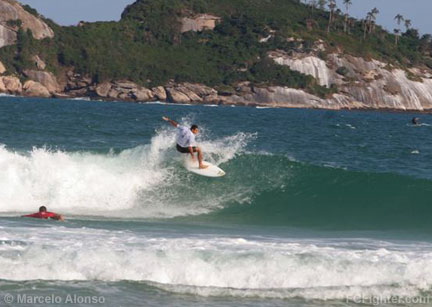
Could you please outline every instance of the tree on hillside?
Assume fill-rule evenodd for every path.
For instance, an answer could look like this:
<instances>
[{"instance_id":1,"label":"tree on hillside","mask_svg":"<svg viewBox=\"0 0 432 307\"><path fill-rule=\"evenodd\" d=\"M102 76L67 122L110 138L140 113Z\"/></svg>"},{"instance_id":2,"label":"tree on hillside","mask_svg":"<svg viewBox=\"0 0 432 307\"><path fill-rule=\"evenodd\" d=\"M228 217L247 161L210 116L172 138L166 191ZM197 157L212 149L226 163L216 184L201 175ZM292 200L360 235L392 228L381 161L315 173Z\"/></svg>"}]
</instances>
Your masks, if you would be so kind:
<instances>
[{"instance_id":1,"label":"tree on hillside","mask_svg":"<svg viewBox=\"0 0 432 307\"><path fill-rule=\"evenodd\" d=\"M322 10L324 10L327 3L327 0L318 0L318 7Z\"/></svg>"},{"instance_id":2,"label":"tree on hillside","mask_svg":"<svg viewBox=\"0 0 432 307\"><path fill-rule=\"evenodd\" d=\"M405 22L405 26L407 31L411 28L412 24L410 19L406 19Z\"/></svg>"},{"instance_id":3,"label":"tree on hillside","mask_svg":"<svg viewBox=\"0 0 432 307\"><path fill-rule=\"evenodd\" d=\"M376 22L376 18L377 16L380 12L376 7L371 11L372 17L371 27L370 31L373 32L375 31Z\"/></svg>"},{"instance_id":4,"label":"tree on hillside","mask_svg":"<svg viewBox=\"0 0 432 307\"><path fill-rule=\"evenodd\" d=\"M403 16L401 14L397 14L394 19L396 20L398 25L400 26L401 22L405 20Z\"/></svg>"},{"instance_id":5,"label":"tree on hillside","mask_svg":"<svg viewBox=\"0 0 432 307\"><path fill-rule=\"evenodd\" d=\"M329 19L328 27L327 29L327 33L329 33L331 28L332 23L333 23L335 12L336 6L337 8L336 1L337 0L329 0L328 6L330 10Z\"/></svg>"},{"instance_id":6,"label":"tree on hillside","mask_svg":"<svg viewBox=\"0 0 432 307\"><path fill-rule=\"evenodd\" d=\"M311 8L312 13L313 15L314 11L316 8L318 4L317 0L310 0L309 3L309 4Z\"/></svg>"},{"instance_id":7,"label":"tree on hillside","mask_svg":"<svg viewBox=\"0 0 432 307\"><path fill-rule=\"evenodd\" d=\"M379 15L379 10L376 8L375 8L368 12L365 20L363 24L364 30L364 39L366 38L367 34L368 34L372 33L375 29L376 21L376 17L378 13Z\"/></svg>"},{"instance_id":8,"label":"tree on hillside","mask_svg":"<svg viewBox=\"0 0 432 307\"><path fill-rule=\"evenodd\" d=\"M401 32L401 30L399 29L394 29L395 39L395 44L397 47L399 39Z\"/></svg>"},{"instance_id":9,"label":"tree on hillside","mask_svg":"<svg viewBox=\"0 0 432 307\"><path fill-rule=\"evenodd\" d=\"M344 0L343 2L345 6L346 9L345 14L344 27L344 31L345 33L348 32L348 23L349 13L349 9L352 4L352 1L350 0Z\"/></svg>"},{"instance_id":10,"label":"tree on hillside","mask_svg":"<svg viewBox=\"0 0 432 307\"><path fill-rule=\"evenodd\" d=\"M430 53L432 45L432 35L430 34L424 34L421 39L420 42L420 48L419 46L420 52L421 52L426 55L430 55Z\"/></svg>"},{"instance_id":11,"label":"tree on hillside","mask_svg":"<svg viewBox=\"0 0 432 307\"><path fill-rule=\"evenodd\" d=\"M370 20L372 17L370 12L368 12L366 18L362 21L363 25L363 37L365 40L368 32L368 31Z\"/></svg>"},{"instance_id":12,"label":"tree on hillside","mask_svg":"<svg viewBox=\"0 0 432 307\"><path fill-rule=\"evenodd\" d=\"M399 27L396 29L394 29L395 39L395 44L397 47L401 33L401 29L400 28L401 22L405 20L403 16L401 14L397 14L394 19L397 23Z\"/></svg>"}]
</instances>

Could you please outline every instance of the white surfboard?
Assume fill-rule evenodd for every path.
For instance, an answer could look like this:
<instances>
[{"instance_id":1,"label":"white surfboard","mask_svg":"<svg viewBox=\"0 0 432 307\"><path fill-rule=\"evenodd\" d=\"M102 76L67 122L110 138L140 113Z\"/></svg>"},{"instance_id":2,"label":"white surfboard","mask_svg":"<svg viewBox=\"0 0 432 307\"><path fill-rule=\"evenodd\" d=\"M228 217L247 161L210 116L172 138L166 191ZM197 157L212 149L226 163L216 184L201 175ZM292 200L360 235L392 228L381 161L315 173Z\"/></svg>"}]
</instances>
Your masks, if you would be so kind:
<instances>
[{"instance_id":1,"label":"white surfboard","mask_svg":"<svg viewBox=\"0 0 432 307\"><path fill-rule=\"evenodd\" d=\"M217 166L210 163L211 162L203 161L203 165L208 165L208 167L204 169L200 169L199 166L197 159L195 162L189 157L186 157L184 161L184 165L187 170L194 173L202 176L211 177L221 177L225 175L226 173L221 169Z\"/></svg>"}]
</instances>

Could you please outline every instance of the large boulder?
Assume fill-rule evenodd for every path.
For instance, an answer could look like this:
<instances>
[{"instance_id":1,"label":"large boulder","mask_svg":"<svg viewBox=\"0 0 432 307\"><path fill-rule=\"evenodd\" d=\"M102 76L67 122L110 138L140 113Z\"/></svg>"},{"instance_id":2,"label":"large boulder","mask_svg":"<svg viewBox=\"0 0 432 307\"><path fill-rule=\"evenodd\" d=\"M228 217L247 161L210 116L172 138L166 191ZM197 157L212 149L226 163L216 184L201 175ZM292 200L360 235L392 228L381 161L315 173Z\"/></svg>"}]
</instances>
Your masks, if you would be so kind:
<instances>
[{"instance_id":1,"label":"large boulder","mask_svg":"<svg viewBox=\"0 0 432 307\"><path fill-rule=\"evenodd\" d=\"M66 91L79 90L83 89L84 88L90 88L93 83L92 79L88 76L84 76L80 74L75 73L72 71L68 71L66 74L67 82L66 80L65 89Z\"/></svg>"},{"instance_id":2,"label":"large boulder","mask_svg":"<svg viewBox=\"0 0 432 307\"><path fill-rule=\"evenodd\" d=\"M22 86L21 82L17 77L11 76L3 76L5 77L0 77L5 88L5 91L12 94L21 94L22 92Z\"/></svg>"},{"instance_id":3,"label":"large boulder","mask_svg":"<svg viewBox=\"0 0 432 307\"><path fill-rule=\"evenodd\" d=\"M24 30L30 29L34 38L39 40L41 39L54 37L54 33L52 29L41 19L31 14L24 9L17 1L13 0L0 0L0 48L4 46L15 44L17 36L16 32L17 28L7 24L8 21L20 20L22 22L22 26Z\"/></svg>"},{"instance_id":4,"label":"large boulder","mask_svg":"<svg viewBox=\"0 0 432 307\"><path fill-rule=\"evenodd\" d=\"M51 95L47 88L38 82L36 82L32 80L28 80L24 85L23 87L24 93L26 96L43 97L47 98L52 96Z\"/></svg>"},{"instance_id":5,"label":"large boulder","mask_svg":"<svg viewBox=\"0 0 432 307\"><path fill-rule=\"evenodd\" d=\"M138 85L131 81L125 80L117 80L119 81L115 81L114 84L116 87L124 89L134 89L138 88Z\"/></svg>"},{"instance_id":6,"label":"large boulder","mask_svg":"<svg viewBox=\"0 0 432 307\"><path fill-rule=\"evenodd\" d=\"M189 99L190 100L194 102L201 102L202 100L202 98L196 93L187 87L181 85L177 87L176 90L181 92L186 95Z\"/></svg>"},{"instance_id":7,"label":"large boulder","mask_svg":"<svg viewBox=\"0 0 432 307\"><path fill-rule=\"evenodd\" d=\"M180 91L175 88L166 88L167 95L168 101L175 103L187 103L191 102L191 100L187 95Z\"/></svg>"},{"instance_id":8,"label":"large boulder","mask_svg":"<svg viewBox=\"0 0 432 307\"><path fill-rule=\"evenodd\" d=\"M116 88L114 88L114 87L110 89L107 95L108 98L116 99L120 97L119 96L123 93L121 91Z\"/></svg>"},{"instance_id":9,"label":"large boulder","mask_svg":"<svg viewBox=\"0 0 432 307\"><path fill-rule=\"evenodd\" d=\"M1 77L0 78L0 93L4 93L7 92L6 88Z\"/></svg>"},{"instance_id":10,"label":"large boulder","mask_svg":"<svg viewBox=\"0 0 432 307\"><path fill-rule=\"evenodd\" d=\"M206 86L202 84L184 83L182 85L183 89L184 88L190 91L191 91L200 97L203 98L203 97L212 95L217 94L217 91L214 89L210 87Z\"/></svg>"},{"instance_id":11,"label":"large boulder","mask_svg":"<svg viewBox=\"0 0 432 307\"><path fill-rule=\"evenodd\" d=\"M154 100L155 96L154 98L153 92L149 89L143 87L139 87L131 91L131 97L136 100L139 101L149 101Z\"/></svg>"},{"instance_id":12,"label":"large boulder","mask_svg":"<svg viewBox=\"0 0 432 307\"><path fill-rule=\"evenodd\" d=\"M2 74L6 72L6 69L2 62L0 62L0 74Z\"/></svg>"},{"instance_id":13,"label":"large boulder","mask_svg":"<svg viewBox=\"0 0 432 307\"><path fill-rule=\"evenodd\" d=\"M167 97L167 94L164 88L165 87L160 86L158 87L152 88L153 94L157 100L162 101L166 101Z\"/></svg>"},{"instance_id":14,"label":"large boulder","mask_svg":"<svg viewBox=\"0 0 432 307\"><path fill-rule=\"evenodd\" d=\"M38 82L47 88L50 93L54 93L62 91L61 90L60 86L58 83L56 78L53 74L49 72L31 70L27 70L23 72L28 78L34 81Z\"/></svg>"},{"instance_id":15,"label":"large boulder","mask_svg":"<svg viewBox=\"0 0 432 307\"><path fill-rule=\"evenodd\" d=\"M12 45L15 43L17 36L16 32L12 29L11 29L4 25L0 23L0 48L4 47L5 46Z\"/></svg>"},{"instance_id":16,"label":"large boulder","mask_svg":"<svg viewBox=\"0 0 432 307\"><path fill-rule=\"evenodd\" d=\"M67 93L69 96L76 97L80 97L87 96L88 92L88 89L86 88L82 88L78 89L68 90Z\"/></svg>"},{"instance_id":17,"label":"large boulder","mask_svg":"<svg viewBox=\"0 0 432 307\"><path fill-rule=\"evenodd\" d=\"M167 95L168 100L172 102L178 103L199 102L207 101L212 101L212 102L217 100L217 90L201 84L183 83L181 84L172 84L168 85L166 89Z\"/></svg>"},{"instance_id":18,"label":"large boulder","mask_svg":"<svg viewBox=\"0 0 432 307\"><path fill-rule=\"evenodd\" d=\"M109 93L112 87L112 84L109 82L104 82L102 83L97 85L95 89L96 94L101 97L108 97L108 93Z\"/></svg>"}]
</instances>

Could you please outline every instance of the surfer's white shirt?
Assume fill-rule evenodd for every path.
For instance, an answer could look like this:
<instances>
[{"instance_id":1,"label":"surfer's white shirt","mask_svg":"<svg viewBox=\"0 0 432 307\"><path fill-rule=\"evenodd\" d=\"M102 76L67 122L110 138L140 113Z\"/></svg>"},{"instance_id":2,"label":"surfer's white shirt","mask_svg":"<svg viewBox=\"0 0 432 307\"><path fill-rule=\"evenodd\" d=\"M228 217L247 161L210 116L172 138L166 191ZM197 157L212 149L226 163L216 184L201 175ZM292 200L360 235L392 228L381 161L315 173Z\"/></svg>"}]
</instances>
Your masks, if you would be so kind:
<instances>
[{"instance_id":1,"label":"surfer's white shirt","mask_svg":"<svg viewBox=\"0 0 432 307\"><path fill-rule=\"evenodd\" d=\"M195 136L190 129L184 126L180 126L180 124L177 128L177 144L182 147L186 148L190 146L196 146Z\"/></svg>"}]
</instances>

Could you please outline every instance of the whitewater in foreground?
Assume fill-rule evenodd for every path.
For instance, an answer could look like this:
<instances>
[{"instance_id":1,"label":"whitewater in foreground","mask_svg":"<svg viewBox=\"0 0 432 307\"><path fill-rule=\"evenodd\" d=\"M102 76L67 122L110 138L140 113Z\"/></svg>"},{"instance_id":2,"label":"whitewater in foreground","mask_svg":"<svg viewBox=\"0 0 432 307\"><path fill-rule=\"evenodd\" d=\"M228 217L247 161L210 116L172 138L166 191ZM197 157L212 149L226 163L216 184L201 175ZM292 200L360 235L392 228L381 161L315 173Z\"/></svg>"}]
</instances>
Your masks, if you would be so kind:
<instances>
[{"instance_id":1,"label":"whitewater in foreground","mask_svg":"<svg viewBox=\"0 0 432 307\"><path fill-rule=\"evenodd\" d=\"M412 126L408 123L412 115L365 112L347 112L163 105L144 105L0 97L0 299L12 307L28 303L43 306L48 302L34 301L39 295L59 305L154 306L168 305L191 306L347 306L378 303L391 306L396 298L400 305L432 304L432 253L430 200L432 191L430 125ZM226 170L227 176L216 179L200 177L186 171L174 148L175 132L160 120L162 115L169 115L186 124L197 123L203 131L200 141L208 160ZM66 216L66 223L19 218L22 214L34 212L41 204ZM432 123L432 116L422 115L423 123Z\"/></svg>"}]
</instances>

